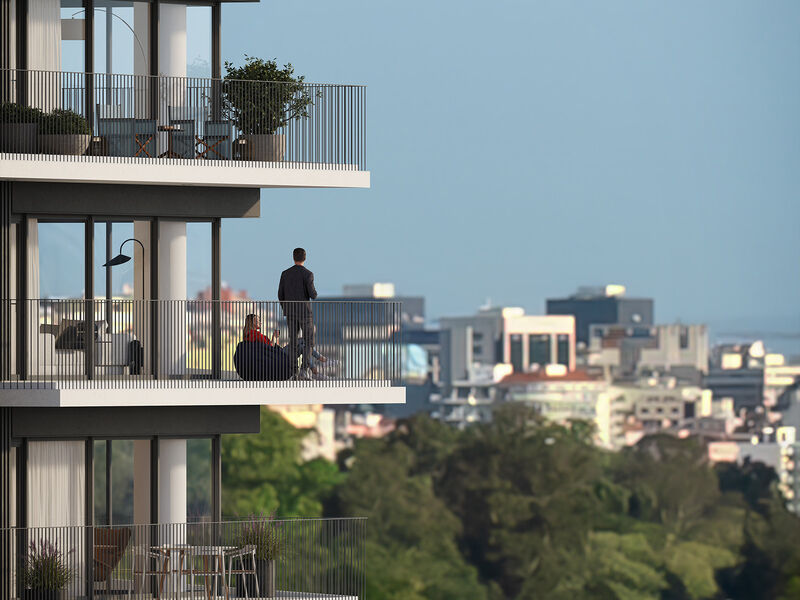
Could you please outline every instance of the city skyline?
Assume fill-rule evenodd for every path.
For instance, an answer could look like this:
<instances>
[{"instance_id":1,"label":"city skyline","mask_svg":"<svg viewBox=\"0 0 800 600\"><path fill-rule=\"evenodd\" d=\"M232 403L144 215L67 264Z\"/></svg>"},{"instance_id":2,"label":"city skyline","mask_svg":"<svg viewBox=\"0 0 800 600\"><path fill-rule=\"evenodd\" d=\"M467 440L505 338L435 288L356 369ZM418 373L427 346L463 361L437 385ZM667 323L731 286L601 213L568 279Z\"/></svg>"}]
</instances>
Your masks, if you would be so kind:
<instances>
[{"instance_id":1,"label":"city skyline","mask_svg":"<svg viewBox=\"0 0 800 600\"><path fill-rule=\"evenodd\" d=\"M772 316L800 321L795 301L800 295L795 225L800 191L797 105L800 100L800 43L796 35L800 6L786 1L767 9L747 2L709 2L683 10L680 5L650 2L586 4L555 3L412 3L391 11L362 2L336 4L225 6L227 20L238 22L242 34L223 38L224 58L239 63L245 53L290 62L311 81L340 77L369 86L371 190L333 191L322 200L311 191L285 190L263 196L262 219L226 226L224 276L231 282L244 282L257 293L270 295L293 246L305 245L322 290L335 291L353 281L393 281L402 292L426 295L431 315L469 313L490 295L495 303L543 307L545 297L569 295L577 285L613 282L626 284L631 294L659 298L658 318L663 321ZM238 240L265 239L258 274L236 261ZM267 23L282 23L300 17L307 25L300 45L295 31L275 26L267 35L253 35ZM353 221L361 224L358 233L342 234Z\"/></svg>"}]
</instances>

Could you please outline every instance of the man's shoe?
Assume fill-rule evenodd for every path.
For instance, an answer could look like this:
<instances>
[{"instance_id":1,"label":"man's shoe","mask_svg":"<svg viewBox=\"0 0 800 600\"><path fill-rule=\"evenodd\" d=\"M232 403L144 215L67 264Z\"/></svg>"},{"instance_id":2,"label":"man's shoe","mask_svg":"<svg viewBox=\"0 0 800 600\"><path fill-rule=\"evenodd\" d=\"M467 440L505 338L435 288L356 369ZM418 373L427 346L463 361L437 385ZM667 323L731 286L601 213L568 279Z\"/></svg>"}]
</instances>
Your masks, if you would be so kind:
<instances>
[{"instance_id":1,"label":"man's shoe","mask_svg":"<svg viewBox=\"0 0 800 600\"><path fill-rule=\"evenodd\" d=\"M301 381L312 381L313 377L310 369L306 368L301 368L296 375L296 380Z\"/></svg>"}]
</instances>

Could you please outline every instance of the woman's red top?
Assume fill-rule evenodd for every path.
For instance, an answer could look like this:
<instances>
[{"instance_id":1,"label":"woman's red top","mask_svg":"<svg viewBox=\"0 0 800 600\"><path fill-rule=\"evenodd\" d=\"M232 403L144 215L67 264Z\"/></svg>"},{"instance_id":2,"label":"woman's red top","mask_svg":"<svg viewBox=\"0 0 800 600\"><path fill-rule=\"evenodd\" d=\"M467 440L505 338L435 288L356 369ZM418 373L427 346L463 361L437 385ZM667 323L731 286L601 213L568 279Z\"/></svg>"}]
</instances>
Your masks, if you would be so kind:
<instances>
[{"instance_id":1,"label":"woman's red top","mask_svg":"<svg viewBox=\"0 0 800 600\"><path fill-rule=\"evenodd\" d=\"M258 330L250 330L245 337L245 341L250 342L259 342L264 343L271 346L272 345L271 341Z\"/></svg>"}]
</instances>

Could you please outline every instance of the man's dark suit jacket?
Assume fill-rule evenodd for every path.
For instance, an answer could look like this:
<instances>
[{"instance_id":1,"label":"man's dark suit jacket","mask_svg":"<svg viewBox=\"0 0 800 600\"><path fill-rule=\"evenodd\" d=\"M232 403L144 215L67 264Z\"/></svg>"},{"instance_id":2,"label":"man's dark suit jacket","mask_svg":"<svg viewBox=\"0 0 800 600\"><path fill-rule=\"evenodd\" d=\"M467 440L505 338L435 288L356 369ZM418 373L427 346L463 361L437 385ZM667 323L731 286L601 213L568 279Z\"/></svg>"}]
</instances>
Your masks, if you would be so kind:
<instances>
[{"instance_id":1,"label":"man's dark suit jacket","mask_svg":"<svg viewBox=\"0 0 800 600\"><path fill-rule=\"evenodd\" d=\"M282 272L278 290L278 298L286 318L303 319L312 317L311 305L308 301L317 298L317 292L314 286L314 277L311 271L300 265L295 265Z\"/></svg>"}]
</instances>

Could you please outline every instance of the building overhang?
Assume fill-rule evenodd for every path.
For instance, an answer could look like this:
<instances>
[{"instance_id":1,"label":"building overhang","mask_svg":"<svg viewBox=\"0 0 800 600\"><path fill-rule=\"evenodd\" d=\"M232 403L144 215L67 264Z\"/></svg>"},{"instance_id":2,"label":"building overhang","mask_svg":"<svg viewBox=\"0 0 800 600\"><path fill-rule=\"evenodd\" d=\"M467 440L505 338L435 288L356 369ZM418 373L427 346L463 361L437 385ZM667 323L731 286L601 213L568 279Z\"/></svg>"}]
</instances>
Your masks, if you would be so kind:
<instances>
[{"instance_id":1,"label":"building overhang","mask_svg":"<svg viewBox=\"0 0 800 600\"><path fill-rule=\"evenodd\" d=\"M158 161L128 158L123 161L114 160L108 157L74 157L68 161L55 156L51 159L40 155L33 156L0 154L0 179L36 182L89 183L256 188L370 188L370 172L343 165L327 167L323 164L287 162L262 163L269 166L233 165L228 161Z\"/></svg>"},{"instance_id":2,"label":"building overhang","mask_svg":"<svg viewBox=\"0 0 800 600\"><path fill-rule=\"evenodd\" d=\"M124 389L39 387L30 389L0 389L0 407L174 407L300 405L324 404L329 405L384 404L405 404L405 388L377 382L362 386L321 386L316 382L293 382L289 385L270 387L250 387L244 381L212 386L200 383L182 382L180 387L176 387L167 380L163 386L150 385L145 387Z\"/></svg>"}]
</instances>

